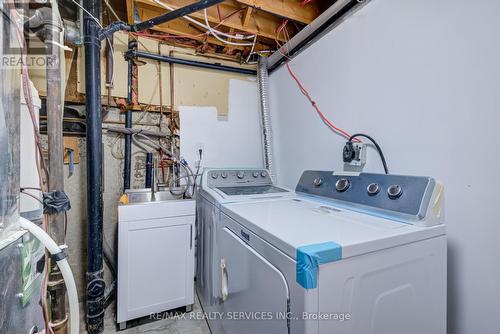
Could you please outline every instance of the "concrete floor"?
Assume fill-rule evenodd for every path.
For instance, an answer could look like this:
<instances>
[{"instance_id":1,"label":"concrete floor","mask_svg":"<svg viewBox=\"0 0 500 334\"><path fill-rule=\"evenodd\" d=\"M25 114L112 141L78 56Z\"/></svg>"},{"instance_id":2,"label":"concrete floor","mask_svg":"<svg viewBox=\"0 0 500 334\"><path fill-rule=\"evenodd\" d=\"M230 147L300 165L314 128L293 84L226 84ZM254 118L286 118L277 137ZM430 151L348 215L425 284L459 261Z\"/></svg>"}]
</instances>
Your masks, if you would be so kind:
<instances>
[{"instance_id":1,"label":"concrete floor","mask_svg":"<svg viewBox=\"0 0 500 334\"><path fill-rule=\"evenodd\" d=\"M132 321L127 323L127 329L121 331L117 331L115 311L116 309L113 304L106 310L104 334L110 334L114 333L127 334L154 333L177 334L210 334L210 331L205 320L199 320L189 319L189 314L186 314L186 319L173 319L151 320L145 318ZM195 303L193 307L193 311L196 315L201 314L202 310L197 298L195 298Z\"/></svg>"}]
</instances>

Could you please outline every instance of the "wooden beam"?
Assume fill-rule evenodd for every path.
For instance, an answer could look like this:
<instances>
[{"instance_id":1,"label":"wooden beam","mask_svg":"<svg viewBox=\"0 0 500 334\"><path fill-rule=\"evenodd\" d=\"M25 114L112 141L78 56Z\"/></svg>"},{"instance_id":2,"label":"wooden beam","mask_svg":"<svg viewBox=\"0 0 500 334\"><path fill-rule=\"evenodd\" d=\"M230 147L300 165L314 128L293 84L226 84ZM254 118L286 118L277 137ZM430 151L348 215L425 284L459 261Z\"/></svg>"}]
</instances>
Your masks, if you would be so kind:
<instances>
[{"instance_id":1,"label":"wooden beam","mask_svg":"<svg viewBox=\"0 0 500 334\"><path fill-rule=\"evenodd\" d=\"M134 13L135 7L134 0L126 0L127 14L127 19L129 24L133 24L134 22Z\"/></svg>"},{"instance_id":2,"label":"wooden beam","mask_svg":"<svg viewBox=\"0 0 500 334\"><path fill-rule=\"evenodd\" d=\"M267 12L271 13L284 18L290 19L301 23L308 24L312 22L320 13L318 7L314 1L302 7L299 0L281 0L277 1L273 0L235 0L238 2L258 9Z\"/></svg>"},{"instance_id":3,"label":"wooden beam","mask_svg":"<svg viewBox=\"0 0 500 334\"><path fill-rule=\"evenodd\" d=\"M242 27L247 27L253 11L253 7L249 6L248 6L245 11L242 24L244 26Z\"/></svg>"},{"instance_id":4,"label":"wooden beam","mask_svg":"<svg viewBox=\"0 0 500 334\"><path fill-rule=\"evenodd\" d=\"M276 31L282 22L282 20L274 15L263 11L256 12L252 15L252 19L248 20L247 26L243 26L242 18L244 17L244 8L239 4L233 1L221 3L219 7L222 16L225 17L234 13L239 10L242 11L235 14L225 20L221 24L216 6L211 7L207 9L207 14L209 22L214 26L220 24L219 30L223 27L232 28L236 30L258 35L267 38L272 39L276 39ZM168 11L152 0L136 0L136 5L139 8L147 8L158 15ZM162 0L163 3L173 8L179 8L192 3L192 0ZM204 12L197 12L190 15L191 17L196 19L203 23L204 21ZM296 33L293 26L289 25L291 36ZM284 42L283 36L281 36L279 41ZM148 19L142 16L141 19Z\"/></svg>"},{"instance_id":5,"label":"wooden beam","mask_svg":"<svg viewBox=\"0 0 500 334\"><path fill-rule=\"evenodd\" d=\"M205 40L209 43L215 45L226 46L225 44L215 38L211 36L206 37L201 35L204 31L186 20L173 20L175 21L170 21L154 28L154 30L165 33L170 35L185 36L189 39L189 36L200 36L194 39L201 41L201 42ZM142 8L138 8L138 12L139 16L142 20L148 19L154 17L158 15L156 11L151 11L150 9ZM172 37L171 41L176 41Z\"/></svg>"},{"instance_id":6,"label":"wooden beam","mask_svg":"<svg viewBox=\"0 0 500 334\"><path fill-rule=\"evenodd\" d=\"M163 24L154 28L155 32L156 31L164 33L171 35L184 36L195 36L199 35L205 31L186 20L175 20ZM157 12L149 9L139 7L138 10L139 17L142 19L146 19L157 16ZM206 37L202 36L196 39L202 42L206 40L206 42L212 44L226 47L227 45L211 36ZM256 45L255 50L264 50L269 49L269 45L266 45L258 42ZM234 49L244 50L249 47L237 46L232 46L233 50ZM166 39L167 42L170 41L174 43L176 39Z\"/></svg>"}]
</instances>

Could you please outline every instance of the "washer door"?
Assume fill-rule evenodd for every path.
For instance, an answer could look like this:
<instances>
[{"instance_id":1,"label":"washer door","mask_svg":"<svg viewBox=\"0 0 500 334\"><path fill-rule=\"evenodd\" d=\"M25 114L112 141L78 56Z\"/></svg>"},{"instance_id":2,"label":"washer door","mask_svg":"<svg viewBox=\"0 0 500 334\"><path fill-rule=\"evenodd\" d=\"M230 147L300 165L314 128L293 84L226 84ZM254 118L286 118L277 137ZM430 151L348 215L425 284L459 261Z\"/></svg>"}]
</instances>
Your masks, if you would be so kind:
<instances>
[{"instance_id":1,"label":"washer door","mask_svg":"<svg viewBox=\"0 0 500 334\"><path fill-rule=\"evenodd\" d=\"M219 241L221 281L222 310L223 314L222 327L225 334L247 334L263 333L284 334L288 333L287 308L289 295L288 286L284 276L280 271L254 250L245 243L236 235L226 227L222 231Z\"/></svg>"}]
</instances>

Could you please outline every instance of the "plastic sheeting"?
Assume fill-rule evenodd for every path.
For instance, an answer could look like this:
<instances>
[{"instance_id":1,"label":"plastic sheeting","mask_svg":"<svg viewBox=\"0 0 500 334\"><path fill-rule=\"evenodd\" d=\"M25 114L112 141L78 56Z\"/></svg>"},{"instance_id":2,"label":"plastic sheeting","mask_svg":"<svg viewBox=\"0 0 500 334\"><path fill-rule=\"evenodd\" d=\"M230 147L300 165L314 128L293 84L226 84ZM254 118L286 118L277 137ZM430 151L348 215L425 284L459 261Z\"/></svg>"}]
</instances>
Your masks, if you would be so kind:
<instances>
[{"instance_id":1,"label":"plastic sheeting","mask_svg":"<svg viewBox=\"0 0 500 334\"><path fill-rule=\"evenodd\" d=\"M19 130L20 126L20 70L17 66L1 65L0 70L0 171L0 240L4 239L10 232L17 229L19 217L18 209L19 191L20 187L19 179L20 169L19 165L20 139ZM3 38L0 44L0 55L2 58L11 54L13 41L9 38ZM0 22L0 36L10 36L10 23L3 14L1 15ZM0 6L3 12L9 12L7 3L3 2Z\"/></svg>"},{"instance_id":2,"label":"plastic sheeting","mask_svg":"<svg viewBox=\"0 0 500 334\"><path fill-rule=\"evenodd\" d=\"M43 317L39 303L40 299L40 283L42 275L41 270L43 270L43 251L42 253L41 262L36 261L41 258L32 255L28 249L29 242L34 239L23 231L17 231L9 235L8 239L4 239L0 241L0 272L4 273L0 277L0 300L2 304L2 310L0 313L0 333L29 333L35 328L42 332L44 325Z\"/></svg>"}]
</instances>

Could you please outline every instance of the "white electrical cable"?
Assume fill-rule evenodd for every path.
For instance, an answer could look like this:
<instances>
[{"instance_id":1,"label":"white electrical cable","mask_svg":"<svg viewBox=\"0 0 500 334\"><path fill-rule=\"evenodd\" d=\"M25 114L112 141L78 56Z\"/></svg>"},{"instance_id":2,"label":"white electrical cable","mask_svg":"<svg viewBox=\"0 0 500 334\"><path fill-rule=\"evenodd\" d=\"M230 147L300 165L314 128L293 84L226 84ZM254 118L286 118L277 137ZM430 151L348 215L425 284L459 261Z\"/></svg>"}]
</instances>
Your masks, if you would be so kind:
<instances>
[{"instance_id":1,"label":"white electrical cable","mask_svg":"<svg viewBox=\"0 0 500 334\"><path fill-rule=\"evenodd\" d=\"M248 56L246 60L246 64L247 62L248 64L251 57L254 53L255 46L257 41L257 35L254 39L254 41L252 47Z\"/></svg>"},{"instance_id":2,"label":"white electrical cable","mask_svg":"<svg viewBox=\"0 0 500 334\"><path fill-rule=\"evenodd\" d=\"M120 21L120 19L116 12L111 5L108 0L104 0L104 2L108 8L112 13L117 20Z\"/></svg>"},{"instance_id":3,"label":"white electrical cable","mask_svg":"<svg viewBox=\"0 0 500 334\"><path fill-rule=\"evenodd\" d=\"M206 26L211 34L217 39L222 42L229 45L240 46L251 46L255 45L255 42L256 40L254 36L254 43L240 43L232 42L225 40L218 36L218 35L215 31L209 24L208 18L207 11L208 10L204 9L204 14Z\"/></svg>"},{"instance_id":4,"label":"white electrical cable","mask_svg":"<svg viewBox=\"0 0 500 334\"><path fill-rule=\"evenodd\" d=\"M62 274L67 291L70 311L70 334L78 334L80 330L79 320L80 321L77 289L71 269L66 258L58 261L57 262L58 267ZM20 217L20 224L22 228L28 231L43 244L52 255L58 254L62 252L61 248L54 241L44 230L32 222L24 218Z\"/></svg>"},{"instance_id":5,"label":"white electrical cable","mask_svg":"<svg viewBox=\"0 0 500 334\"><path fill-rule=\"evenodd\" d=\"M238 35L230 34L217 30L206 25L188 16L183 16L183 18L184 18L192 23L204 28L207 30L212 30L219 35L229 38L241 40L250 39L254 38L257 35ZM169 6L165 4L159 0L154 0L154 2L167 9L171 11L175 10L174 8Z\"/></svg>"}]
</instances>

